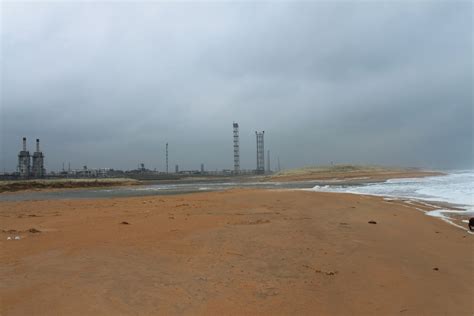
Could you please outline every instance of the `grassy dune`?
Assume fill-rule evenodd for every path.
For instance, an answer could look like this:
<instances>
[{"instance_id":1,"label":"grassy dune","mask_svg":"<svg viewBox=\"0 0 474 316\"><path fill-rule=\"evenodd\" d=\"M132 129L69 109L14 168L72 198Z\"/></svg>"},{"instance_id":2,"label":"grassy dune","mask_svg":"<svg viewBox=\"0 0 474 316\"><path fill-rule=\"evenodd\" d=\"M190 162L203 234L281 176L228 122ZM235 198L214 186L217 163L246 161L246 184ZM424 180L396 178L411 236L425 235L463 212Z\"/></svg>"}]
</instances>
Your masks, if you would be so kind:
<instances>
[{"instance_id":1,"label":"grassy dune","mask_svg":"<svg viewBox=\"0 0 474 316\"><path fill-rule=\"evenodd\" d=\"M406 178L407 177L418 177L434 175L440 175L443 173L432 171L428 171L420 169L414 168L386 167L367 165L358 165L340 164L342 165L320 166L312 166L295 169L284 170L273 175L268 179L271 181L283 181L312 180L343 179L366 178L375 180L380 179L380 180L398 177Z\"/></svg>"},{"instance_id":2,"label":"grassy dune","mask_svg":"<svg viewBox=\"0 0 474 316\"><path fill-rule=\"evenodd\" d=\"M341 165L319 166L308 166L300 168L284 170L275 174L275 176L306 174L309 173L320 173L343 172L347 172L364 171L369 172L386 171L390 170L391 171L395 171L409 170L407 169L397 168L385 167L366 165L356 165L345 164Z\"/></svg>"},{"instance_id":3,"label":"grassy dune","mask_svg":"<svg viewBox=\"0 0 474 316\"><path fill-rule=\"evenodd\" d=\"M127 178L107 178L103 179L42 179L26 180L4 181L0 181L0 192L12 192L26 190L51 189L74 188L97 187L128 185L140 184L140 182L136 180Z\"/></svg>"}]
</instances>

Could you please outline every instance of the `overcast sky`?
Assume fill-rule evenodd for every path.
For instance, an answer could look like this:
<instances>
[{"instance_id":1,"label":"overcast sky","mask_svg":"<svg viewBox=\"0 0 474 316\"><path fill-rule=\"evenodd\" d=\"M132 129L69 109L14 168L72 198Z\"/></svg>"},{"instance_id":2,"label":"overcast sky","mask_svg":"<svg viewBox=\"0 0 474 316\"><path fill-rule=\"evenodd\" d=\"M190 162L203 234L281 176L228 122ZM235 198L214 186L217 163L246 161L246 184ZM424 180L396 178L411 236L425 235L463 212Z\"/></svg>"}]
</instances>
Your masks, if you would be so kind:
<instances>
[{"instance_id":1,"label":"overcast sky","mask_svg":"<svg viewBox=\"0 0 474 316\"><path fill-rule=\"evenodd\" d=\"M48 171L60 169L64 161L75 167L134 169L141 161L150 169L164 170L165 166L165 144L169 141L171 170L176 163L183 169L199 169L201 162L210 170L233 167L232 121L240 123L241 165L244 169L256 168L255 130L265 130L265 150L270 150L274 167L279 156L282 168L331 163L360 163L437 168L473 168L473 6L470 1L304 2L172 2L120 3L113 2L36 3L2 2L1 7L1 169L14 171L22 137L27 136L30 152L34 151L34 139L40 137Z\"/></svg>"}]
</instances>

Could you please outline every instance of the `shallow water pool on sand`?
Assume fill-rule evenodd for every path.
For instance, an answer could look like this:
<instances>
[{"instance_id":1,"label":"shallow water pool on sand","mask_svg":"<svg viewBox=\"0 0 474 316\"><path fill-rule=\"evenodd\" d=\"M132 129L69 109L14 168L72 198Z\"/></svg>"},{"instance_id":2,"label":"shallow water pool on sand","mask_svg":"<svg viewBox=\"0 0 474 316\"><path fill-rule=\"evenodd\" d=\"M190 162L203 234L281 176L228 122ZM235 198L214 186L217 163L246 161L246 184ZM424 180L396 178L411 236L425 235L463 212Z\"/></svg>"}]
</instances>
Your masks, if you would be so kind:
<instances>
[{"instance_id":1,"label":"shallow water pool on sand","mask_svg":"<svg viewBox=\"0 0 474 316\"><path fill-rule=\"evenodd\" d=\"M202 182L167 184L150 184L135 186L117 187L107 188L71 189L52 191L43 191L7 193L0 194L0 201L14 201L37 200L68 199L83 199L106 198L129 197L182 194L215 191L219 191L236 188L251 188L274 189L300 189L304 188L309 189L322 182L304 181L302 182Z\"/></svg>"}]
</instances>

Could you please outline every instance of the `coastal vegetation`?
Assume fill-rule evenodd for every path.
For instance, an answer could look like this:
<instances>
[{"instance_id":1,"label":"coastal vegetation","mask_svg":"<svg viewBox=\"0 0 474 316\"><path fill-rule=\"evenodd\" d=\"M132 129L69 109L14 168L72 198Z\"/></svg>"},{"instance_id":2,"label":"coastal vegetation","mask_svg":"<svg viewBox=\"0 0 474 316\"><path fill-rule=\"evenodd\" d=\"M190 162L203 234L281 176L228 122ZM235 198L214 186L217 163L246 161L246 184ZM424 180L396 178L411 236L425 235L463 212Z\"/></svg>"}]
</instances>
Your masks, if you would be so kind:
<instances>
[{"instance_id":1,"label":"coastal vegetation","mask_svg":"<svg viewBox=\"0 0 474 316\"><path fill-rule=\"evenodd\" d=\"M27 190L52 189L78 188L97 187L119 186L128 185L135 185L140 184L140 181L134 179L124 178L108 178L92 179L89 178L85 179L44 179L22 180L4 181L0 181L0 192L11 192Z\"/></svg>"}]
</instances>

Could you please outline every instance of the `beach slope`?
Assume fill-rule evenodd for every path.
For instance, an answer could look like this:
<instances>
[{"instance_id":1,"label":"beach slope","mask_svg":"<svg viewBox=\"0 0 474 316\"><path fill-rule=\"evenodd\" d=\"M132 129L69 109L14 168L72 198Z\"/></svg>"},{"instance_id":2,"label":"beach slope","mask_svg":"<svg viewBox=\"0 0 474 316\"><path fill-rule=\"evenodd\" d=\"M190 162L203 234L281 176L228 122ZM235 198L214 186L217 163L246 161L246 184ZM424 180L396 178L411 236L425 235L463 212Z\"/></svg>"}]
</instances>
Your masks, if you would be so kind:
<instances>
[{"instance_id":1,"label":"beach slope","mask_svg":"<svg viewBox=\"0 0 474 316\"><path fill-rule=\"evenodd\" d=\"M86 315L226 314L349 315L472 315L474 291L474 247L473 236L398 201L386 201L382 198L358 195L297 191L232 190L185 195L93 200L72 200L1 202L0 279L1 315ZM21 239L6 240L17 235Z\"/></svg>"}]
</instances>

